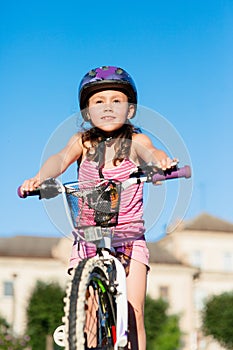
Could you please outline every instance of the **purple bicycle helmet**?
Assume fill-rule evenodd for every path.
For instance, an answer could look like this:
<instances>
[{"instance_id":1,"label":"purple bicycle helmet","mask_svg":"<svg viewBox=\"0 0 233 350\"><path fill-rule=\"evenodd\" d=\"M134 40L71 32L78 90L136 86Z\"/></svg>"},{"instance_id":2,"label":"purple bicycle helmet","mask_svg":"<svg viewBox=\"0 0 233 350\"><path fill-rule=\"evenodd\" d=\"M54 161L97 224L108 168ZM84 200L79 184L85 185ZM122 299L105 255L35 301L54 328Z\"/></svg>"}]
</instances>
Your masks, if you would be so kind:
<instances>
[{"instance_id":1,"label":"purple bicycle helmet","mask_svg":"<svg viewBox=\"0 0 233 350\"><path fill-rule=\"evenodd\" d=\"M135 84L133 80L129 74L123 69L118 67L112 66L103 66L91 70L84 76L80 83L78 91L79 97L79 103L81 111L87 107L87 103L89 98L95 93L107 89L118 90L126 94L128 97L129 102L136 105L137 103L137 92ZM85 112L83 116L85 120ZM136 108L135 111L136 114Z\"/></svg>"}]
</instances>

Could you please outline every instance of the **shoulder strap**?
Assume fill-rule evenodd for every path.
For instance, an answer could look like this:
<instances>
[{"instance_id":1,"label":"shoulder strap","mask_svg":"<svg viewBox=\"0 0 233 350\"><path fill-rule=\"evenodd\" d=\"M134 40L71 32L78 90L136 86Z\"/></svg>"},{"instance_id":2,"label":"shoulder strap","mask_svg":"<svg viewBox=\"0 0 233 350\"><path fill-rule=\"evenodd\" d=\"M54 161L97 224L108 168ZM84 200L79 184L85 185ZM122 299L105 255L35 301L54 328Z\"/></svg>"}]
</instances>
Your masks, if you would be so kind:
<instances>
[{"instance_id":1,"label":"shoulder strap","mask_svg":"<svg viewBox=\"0 0 233 350\"><path fill-rule=\"evenodd\" d=\"M98 163L99 174L100 178L104 179L103 172L104 165L105 161L105 157L106 147L105 142L101 142L99 145L98 149L99 155L99 165Z\"/></svg>"}]
</instances>

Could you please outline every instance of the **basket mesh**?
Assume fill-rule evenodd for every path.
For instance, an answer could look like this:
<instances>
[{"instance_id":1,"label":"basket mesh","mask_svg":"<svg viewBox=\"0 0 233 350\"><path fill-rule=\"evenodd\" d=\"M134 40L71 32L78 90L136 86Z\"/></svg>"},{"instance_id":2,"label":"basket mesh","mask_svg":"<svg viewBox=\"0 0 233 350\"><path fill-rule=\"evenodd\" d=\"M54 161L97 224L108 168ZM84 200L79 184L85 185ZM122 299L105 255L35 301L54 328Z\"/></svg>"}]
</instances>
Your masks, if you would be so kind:
<instances>
[{"instance_id":1,"label":"basket mesh","mask_svg":"<svg viewBox=\"0 0 233 350\"><path fill-rule=\"evenodd\" d=\"M89 226L96 226L107 227L116 226L117 224L119 209L121 188L121 184L116 182L105 180L98 184L84 183L65 184L67 201L69 206L70 212L74 226L78 228Z\"/></svg>"}]
</instances>

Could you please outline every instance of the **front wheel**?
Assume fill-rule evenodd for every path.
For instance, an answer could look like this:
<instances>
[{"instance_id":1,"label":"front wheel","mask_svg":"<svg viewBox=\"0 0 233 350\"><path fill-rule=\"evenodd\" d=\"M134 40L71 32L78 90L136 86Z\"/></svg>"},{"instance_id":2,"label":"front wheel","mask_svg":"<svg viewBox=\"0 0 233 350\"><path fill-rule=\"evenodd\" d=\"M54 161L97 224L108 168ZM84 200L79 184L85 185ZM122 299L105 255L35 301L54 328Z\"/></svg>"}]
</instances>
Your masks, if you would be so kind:
<instances>
[{"instance_id":1,"label":"front wheel","mask_svg":"<svg viewBox=\"0 0 233 350\"><path fill-rule=\"evenodd\" d=\"M113 350L116 339L116 305L114 296L109 289L106 268L101 260L91 259L85 259L79 263L78 267L74 271L73 278L67 292L65 311L65 319L68 348L66 349L73 350L85 350L92 349Z\"/></svg>"}]
</instances>

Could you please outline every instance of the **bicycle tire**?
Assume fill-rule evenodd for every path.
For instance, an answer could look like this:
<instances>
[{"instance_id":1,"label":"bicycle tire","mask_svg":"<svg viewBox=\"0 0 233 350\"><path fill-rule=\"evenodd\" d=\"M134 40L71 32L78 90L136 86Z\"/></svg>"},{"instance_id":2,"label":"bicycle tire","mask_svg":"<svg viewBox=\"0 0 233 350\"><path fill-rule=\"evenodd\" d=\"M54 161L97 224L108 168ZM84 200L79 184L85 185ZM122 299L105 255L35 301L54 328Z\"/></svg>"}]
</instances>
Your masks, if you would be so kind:
<instances>
[{"instance_id":1,"label":"bicycle tire","mask_svg":"<svg viewBox=\"0 0 233 350\"><path fill-rule=\"evenodd\" d=\"M79 263L78 267L74 271L73 277L67 292L65 311L65 319L67 339L67 349L72 350L87 350L92 349L113 350L116 339L116 305L114 296L109 289L107 273L105 266L101 260L93 259L85 259Z\"/></svg>"}]
</instances>

